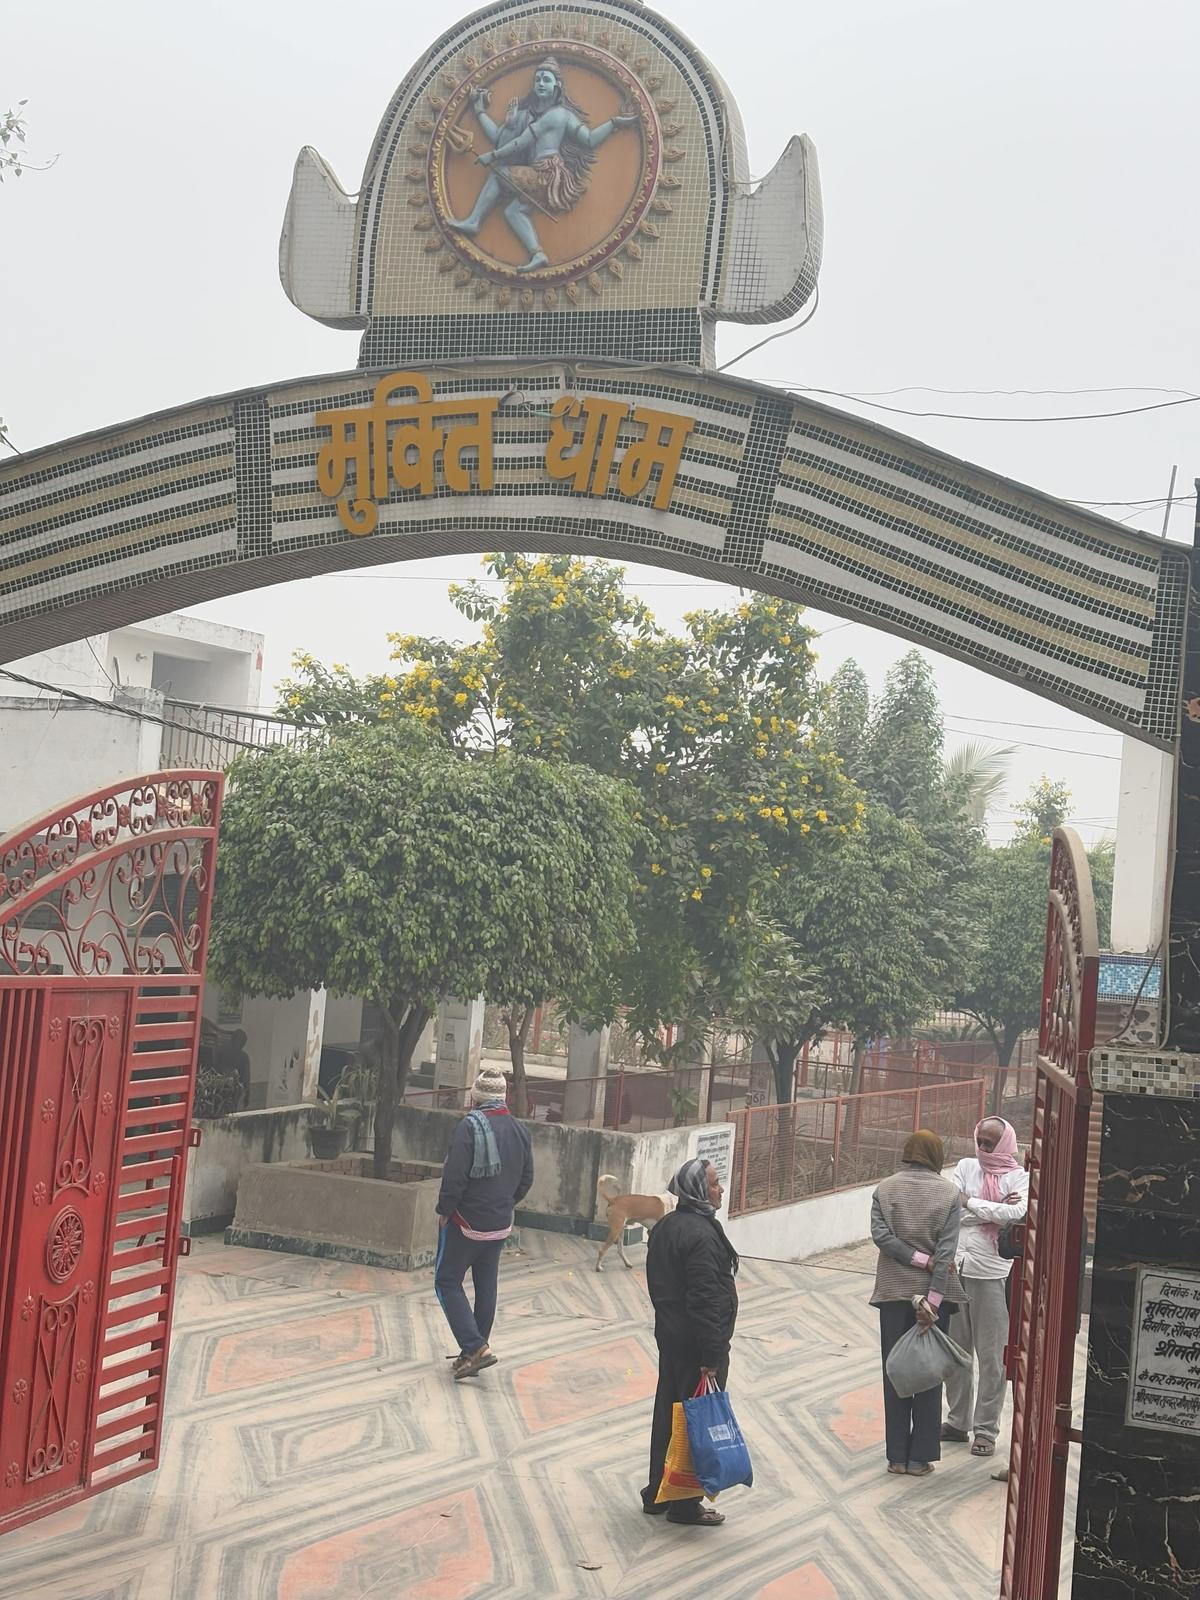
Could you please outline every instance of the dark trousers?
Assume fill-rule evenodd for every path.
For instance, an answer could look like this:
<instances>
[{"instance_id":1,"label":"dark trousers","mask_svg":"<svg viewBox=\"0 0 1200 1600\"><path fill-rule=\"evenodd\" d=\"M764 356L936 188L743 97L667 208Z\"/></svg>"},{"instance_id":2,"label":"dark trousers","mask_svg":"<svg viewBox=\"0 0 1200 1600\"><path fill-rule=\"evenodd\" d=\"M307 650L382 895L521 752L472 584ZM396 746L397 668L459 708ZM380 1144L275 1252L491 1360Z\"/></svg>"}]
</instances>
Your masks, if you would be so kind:
<instances>
[{"instance_id":1,"label":"dark trousers","mask_svg":"<svg viewBox=\"0 0 1200 1600\"><path fill-rule=\"evenodd\" d=\"M473 1353L488 1342L496 1311L499 1264L504 1241L476 1241L465 1238L459 1226L452 1220L439 1229L439 1240L435 1266L435 1292L460 1352ZM469 1306L462 1282L470 1269L474 1290L474 1307Z\"/></svg>"},{"instance_id":2,"label":"dark trousers","mask_svg":"<svg viewBox=\"0 0 1200 1600\"><path fill-rule=\"evenodd\" d=\"M666 1346L659 1344L659 1373L655 1399L651 1433L649 1479L642 1493L644 1504L654 1504L662 1478L671 1437L674 1404L693 1397L700 1382L700 1360L694 1347ZM727 1360L717 1371L718 1388L726 1389L729 1364ZM684 1506L690 1501L681 1500L670 1504ZM693 1498L699 1504L701 1495Z\"/></svg>"},{"instance_id":3,"label":"dark trousers","mask_svg":"<svg viewBox=\"0 0 1200 1600\"><path fill-rule=\"evenodd\" d=\"M940 1437L943 1389L941 1385L907 1399L899 1397L887 1376L886 1363L891 1350L902 1335L916 1325L915 1309L909 1301L884 1302L879 1306L887 1460L891 1463L906 1466L910 1463L930 1463L940 1460ZM950 1308L944 1301L939 1309L938 1324L944 1332L949 1332Z\"/></svg>"}]
</instances>

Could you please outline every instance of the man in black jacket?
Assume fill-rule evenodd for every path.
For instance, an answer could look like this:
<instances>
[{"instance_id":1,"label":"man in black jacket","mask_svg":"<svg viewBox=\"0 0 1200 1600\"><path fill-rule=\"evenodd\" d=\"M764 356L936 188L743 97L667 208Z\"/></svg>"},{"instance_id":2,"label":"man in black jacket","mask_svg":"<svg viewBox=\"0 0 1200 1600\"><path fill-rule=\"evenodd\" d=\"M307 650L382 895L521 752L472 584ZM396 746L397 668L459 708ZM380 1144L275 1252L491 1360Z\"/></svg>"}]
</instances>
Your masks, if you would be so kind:
<instances>
[{"instance_id":1,"label":"man in black jacket","mask_svg":"<svg viewBox=\"0 0 1200 1600\"><path fill-rule=\"evenodd\" d=\"M725 1518L700 1497L656 1504L671 1436L674 1404L693 1397L704 1375L711 1376L722 1390L726 1385L731 1340L737 1313L736 1273L740 1261L715 1216L724 1192L713 1164L694 1158L680 1168L668 1187L678 1198L677 1209L657 1223L651 1233L646 1263L647 1285L655 1311L655 1336L659 1351L659 1374L652 1425L649 1480L642 1492L643 1510L652 1515L665 1512L669 1521L691 1525L719 1525Z\"/></svg>"},{"instance_id":2,"label":"man in black jacket","mask_svg":"<svg viewBox=\"0 0 1200 1600\"><path fill-rule=\"evenodd\" d=\"M488 1343L496 1309L499 1265L504 1241L512 1231L514 1208L530 1189L534 1176L530 1134L524 1125L509 1114L505 1101L506 1079L500 1070L484 1066L471 1089L472 1109L455 1130L445 1159L437 1208L439 1215L439 1239L435 1269L435 1291L459 1348L452 1371L455 1380L474 1376L497 1361ZM469 1267L474 1282L474 1307L469 1306L462 1282Z\"/></svg>"}]
</instances>

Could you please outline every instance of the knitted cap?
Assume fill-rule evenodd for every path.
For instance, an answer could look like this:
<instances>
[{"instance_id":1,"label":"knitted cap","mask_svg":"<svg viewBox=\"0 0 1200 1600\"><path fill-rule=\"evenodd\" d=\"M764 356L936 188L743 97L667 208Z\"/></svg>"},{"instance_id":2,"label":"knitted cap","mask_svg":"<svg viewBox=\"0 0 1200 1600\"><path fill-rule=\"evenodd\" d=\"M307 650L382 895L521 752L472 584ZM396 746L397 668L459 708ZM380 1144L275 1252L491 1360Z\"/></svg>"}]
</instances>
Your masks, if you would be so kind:
<instances>
[{"instance_id":1,"label":"knitted cap","mask_svg":"<svg viewBox=\"0 0 1200 1600\"><path fill-rule=\"evenodd\" d=\"M507 1080L504 1072L494 1065L483 1065L478 1073L470 1092L472 1102L478 1104L491 1100L506 1100Z\"/></svg>"}]
</instances>

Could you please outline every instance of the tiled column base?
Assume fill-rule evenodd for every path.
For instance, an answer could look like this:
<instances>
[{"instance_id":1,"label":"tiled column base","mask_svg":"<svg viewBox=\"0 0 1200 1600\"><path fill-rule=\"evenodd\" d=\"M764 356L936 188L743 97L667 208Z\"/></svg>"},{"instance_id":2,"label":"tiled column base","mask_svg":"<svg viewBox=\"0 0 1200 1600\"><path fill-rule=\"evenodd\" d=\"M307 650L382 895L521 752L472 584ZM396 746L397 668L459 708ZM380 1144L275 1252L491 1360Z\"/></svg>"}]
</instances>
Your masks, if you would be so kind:
<instances>
[{"instance_id":1,"label":"tiled column base","mask_svg":"<svg viewBox=\"0 0 1200 1600\"><path fill-rule=\"evenodd\" d=\"M1181 1052L1140 1050L1113 1046L1092 1050L1090 1058L1092 1083L1096 1092L1179 1098L1200 1098L1200 1054Z\"/></svg>"}]
</instances>

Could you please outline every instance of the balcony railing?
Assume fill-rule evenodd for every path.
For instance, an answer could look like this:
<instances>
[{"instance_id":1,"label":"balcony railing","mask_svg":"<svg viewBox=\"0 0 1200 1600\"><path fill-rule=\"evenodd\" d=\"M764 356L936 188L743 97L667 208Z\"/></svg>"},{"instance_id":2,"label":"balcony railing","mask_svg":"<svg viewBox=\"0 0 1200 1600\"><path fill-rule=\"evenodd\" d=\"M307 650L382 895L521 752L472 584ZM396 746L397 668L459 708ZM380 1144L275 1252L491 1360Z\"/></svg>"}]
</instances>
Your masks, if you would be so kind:
<instances>
[{"instance_id":1,"label":"balcony railing","mask_svg":"<svg viewBox=\"0 0 1200 1600\"><path fill-rule=\"evenodd\" d=\"M296 746L324 736L324 729L303 727L278 717L168 699L164 703L163 715L167 725L163 728L162 763L164 767L226 768L235 757L247 749L266 749L279 745Z\"/></svg>"}]
</instances>

